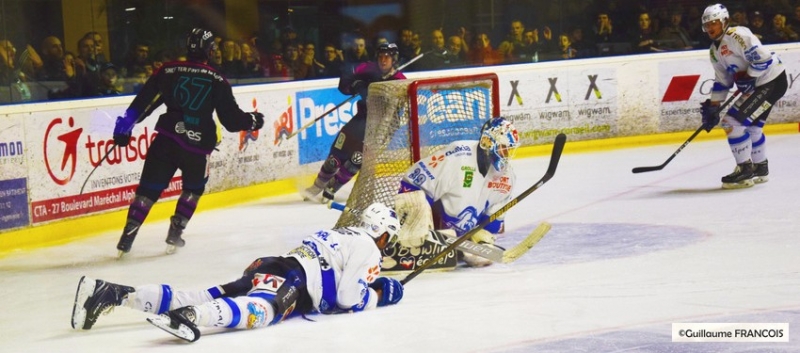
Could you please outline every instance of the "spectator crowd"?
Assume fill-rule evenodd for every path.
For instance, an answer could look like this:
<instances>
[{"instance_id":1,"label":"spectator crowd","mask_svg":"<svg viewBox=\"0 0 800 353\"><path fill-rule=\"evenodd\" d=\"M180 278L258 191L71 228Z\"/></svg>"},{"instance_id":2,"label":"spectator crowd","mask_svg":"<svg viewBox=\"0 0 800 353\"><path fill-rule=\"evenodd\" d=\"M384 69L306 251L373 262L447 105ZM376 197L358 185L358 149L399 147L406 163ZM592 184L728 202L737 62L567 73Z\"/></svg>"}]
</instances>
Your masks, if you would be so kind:
<instances>
[{"instance_id":1,"label":"spectator crowd","mask_svg":"<svg viewBox=\"0 0 800 353\"><path fill-rule=\"evenodd\" d=\"M249 38L215 38L217 45L209 64L230 80L246 83L340 77L342 71L373 58L372 50L382 43L390 41L396 42L400 50L398 67L422 55L403 71L418 71L492 65L524 63L615 55L622 55L708 48L710 43L700 26L703 5L676 5L652 9L640 5L620 13L619 8L595 10L590 16L594 21L584 24L559 22L558 26L541 23L527 23L518 17L509 21L505 35L495 39L494 32L465 26L452 30L438 28L428 31L418 31L412 28L400 28L393 37L383 36L371 38L357 31L342 34L340 43L320 42L300 36L290 25L282 28L277 37L263 40L256 33ZM74 45L65 44L57 36L48 36L36 47L27 43L21 53L9 39L0 40L0 86L15 87L44 82L60 82L47 90L48 100L105 96L133 93L165 62L185 59L185 53L176 48L155 48L146 40L137 40L128 51L111 63L103 54L104 38L97 32L88 32ZM797 42L800 29L800 2L794 8L777 1L765 1L749 7L739 6L730 8L732 26L745 25L766 44Z\"/></svg>"}]
</instances>

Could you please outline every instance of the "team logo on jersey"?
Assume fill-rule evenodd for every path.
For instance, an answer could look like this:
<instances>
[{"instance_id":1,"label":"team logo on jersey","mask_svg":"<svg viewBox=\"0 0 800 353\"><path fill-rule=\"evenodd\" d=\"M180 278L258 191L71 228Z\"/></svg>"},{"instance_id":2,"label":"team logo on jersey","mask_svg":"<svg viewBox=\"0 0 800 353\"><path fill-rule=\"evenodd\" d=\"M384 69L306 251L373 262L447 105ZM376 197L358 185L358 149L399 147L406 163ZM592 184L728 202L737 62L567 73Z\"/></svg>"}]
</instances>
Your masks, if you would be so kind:
<instances>
[{"instance_id":1,"label":"team logo on jersey","mask_svg":"<svg viewBox=\"0 0 800 353\"><path fill-rule=\"evenodd\" d=\"M428 164L430 167L435 168L438 164L444 160L444 155L435 155L431 157L431 161Z\"/></svg>"},{"instance_id":2,"label":"team logo on jersey","mask_svg":"<svg viewBox=\"0 0 800 353\"><path fill-rule=\"evenodd\" d=\"M509 178L504 176L491 181L487 184L487 188L499 191L502 193L507 193L511 191L511 186Z\"/></svg>"},{"instance_id":3,"label":"team logo on jersey","mask_svg":"<svg viewBox=\"0 0 800 353\"><path fill-rule=\"evenodd\" d=\"M340 132L337 137L334 146L338 149L342 149L343 146L345 142L346 138L345 134Z\"/></svg>"},{"instance_id":4,"label":"team logo on jersey","mask_svg":"<svg viewBox=\"0 0 800 353\"><path fill-rule=\"evenodd\" d=\"M722 56L729 56L733 54L731 50L729 49L727 45L722 45L719 51Z\"/></svg>"},{"instance_id":5,"label":"team logo on jersey","mask_svg":"<svg viewBox=\"0 0 800 353\"><path fill-rule=\"evenodd\" d=\"M369 268L368 271L366 278L368 283L372 283L379 276L380 272L380 267L381 266L377 265Z\"/></svg>"},{"instance_id":6,"label":"team logo on jersey","mask_svg":"<svg viewBox=\"0 0 800 353\"><path fill-rule=\"evenodd\" d=\"M470 188L472 184L474 176L474 171L472 170L465 170L465 172L463 182L463 187L466 188ZM464 169L463 167L462 170Z\"/></svg>"}]
</instances>

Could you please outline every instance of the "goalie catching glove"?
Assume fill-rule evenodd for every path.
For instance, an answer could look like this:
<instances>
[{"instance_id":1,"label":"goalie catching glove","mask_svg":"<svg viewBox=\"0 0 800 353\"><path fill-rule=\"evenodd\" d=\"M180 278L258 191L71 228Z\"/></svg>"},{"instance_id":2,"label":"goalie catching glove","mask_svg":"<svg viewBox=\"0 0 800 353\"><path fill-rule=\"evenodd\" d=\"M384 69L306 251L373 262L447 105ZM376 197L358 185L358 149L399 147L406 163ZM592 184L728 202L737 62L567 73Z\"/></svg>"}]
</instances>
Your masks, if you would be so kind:
<instances>
[{"instance_id":1,"label":"goalie catching glove","mask_svg":"<svg viewBox=\"0 0 800 353\"><path fill-rule=\"evenodd\" d=\"M410 192L402 193L395 195L395 211L402 225L398 237L399 242L401 246L412 248L421 247L424 243L429 232L434 229L432 212L427 200L424 192L420 190Z\"/></svg>"},{"instance_id":2,"label":"goalie catching glove","mask_svg":"<svg viewBox=\"0 0 800 353\"><path fill-rule=\"evenodd\" d=\"M379 307L396 304L402 299L404 289L402 284L397 280L387 277L379 277L374 282L369 285L369 287L376 291L379 297L377 305Z\"/></svg>"}]
</instances>

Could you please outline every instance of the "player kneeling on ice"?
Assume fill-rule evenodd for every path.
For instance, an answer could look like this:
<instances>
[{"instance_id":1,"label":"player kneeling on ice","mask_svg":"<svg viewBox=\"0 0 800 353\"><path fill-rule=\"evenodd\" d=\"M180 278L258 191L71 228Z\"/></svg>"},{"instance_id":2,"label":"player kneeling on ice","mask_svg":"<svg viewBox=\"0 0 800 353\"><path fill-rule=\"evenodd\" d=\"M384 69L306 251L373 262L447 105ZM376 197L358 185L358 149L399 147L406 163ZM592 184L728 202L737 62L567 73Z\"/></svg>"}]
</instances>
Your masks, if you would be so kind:
<instances>
[{"instance_id":1,"label":"player kneeling on ice","mask_svg":"<svg viewBox=\"0 0 800 353\"><path fill-rule=\"evenodd\" d=\"M702 103L701 111L703 126L708 132L721 121L737 165L733 173L722 177L723 189L751 187L756 183L762 183L768 180L768 163L766 153L766 141L763 128L773 106L785 93L788 86L786 72L781 60L777 55L764 47L758 38L745 26L729 26L730 22L728 11L721 3L706 7L702 17L702 28L713 42L710 48L710 57L715 73L715 77L710 99ZM720 113L720 102L725 99L734 83L742 94L731 109Z\"/></svg>"},{"instance_id":2,"label":"player kneeling on ice","mask_svg":"<svg viewBox=\"0 0 800 353\"><path fill-rule=\"evenodd\" d=\"M399 238L401 245L409 247L418 247L422 245L433 227L462 236L502 207L510 200L515 177L509 161L519 144L518 132L511 122L500 116L489 120L482 126L480 140L469 140L455 141L433 156L425 157L410 167L400 182L400 192L395 199L396 209L404 225ZM469 239L474 242L494 245L495 235L503 229L504 221L502 215ZM463 259L469 266L478 267L490 265L491 261L473 254L463 253Z\"/></svg>"},{"instance_id":3,"label":"player kneeling on ice","mask_svg":"<svg viewBox=\"0 0 800 353\"><path fill-rule=\"evenodd\" d=\"M250 329L276 324L290 316L317 312L327 314L343 312L356 312L397 303L403 298L403 286L399 281L386 277L380 277L381 250L397 241L400 224L394 211L380 203L373 203L361 214L361 226L321 230L304 239L300 246L280 256L258 258L246 268L241 278L232 282L198 291L178 291L167 285L148 285L133 287L82 277L77 290L72 319L72 328L90 330L101 313L115 306L123 306L159 315L147 321L183 340L196 341L200 336L199 326Z\"/></svg>"}]
</instances>

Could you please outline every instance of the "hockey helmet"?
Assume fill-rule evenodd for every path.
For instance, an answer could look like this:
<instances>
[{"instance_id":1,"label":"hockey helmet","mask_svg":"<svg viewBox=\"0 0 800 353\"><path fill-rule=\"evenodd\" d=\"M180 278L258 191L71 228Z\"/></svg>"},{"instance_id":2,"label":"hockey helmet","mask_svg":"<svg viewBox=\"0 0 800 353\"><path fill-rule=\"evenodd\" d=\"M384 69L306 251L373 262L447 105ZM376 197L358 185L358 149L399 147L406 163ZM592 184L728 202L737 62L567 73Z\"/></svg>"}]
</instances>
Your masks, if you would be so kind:
<instances>
[{"instance_id":1,"label":"hockey helmet","mask_svg":"<svg viewBox=\"0 0 800 353\"><path fill-rule=\"evenodd\" d=\"M217 49L217 45L214 40L214 36L211 31L200 28L195 28L187 35L186 46L188 57L197 60L207 60L211 57L211 53Z\"/></svg>"},{"instance_id":2,"label":"hockey helmet","mask_svg":"<svg viewBox=\"0 0 800 353\"><path fill-rule=\"evenodd\" d=\"M729 13L727 9L724 5L720 4L714 4L705 8L701 18L702 23L701 23L703 32L707 32L706 28L706 24L715 21L720 21L723 25L723 32L727 26L729 22Z\"/></svg>"},{"instance_id":3,"label":"hockey helmet","mask_svg":"<svg viewBox=\"0 0 800 353\"><path fill-rule=\"evenodd\" d=\"M479 146L489 154L492 158L492 163L497 171L503 170L507 166L508 162L513 156L519 144L518 133L512 122L502 117L497 117L491 119L485 123L482 129Z\"/></svg>"},{"instance_id":4,"label":"hockey helmet","mask_svg":"<svg viewBox=\"0 0 800 353\"><path fill-rule=\"evenodd\" d=\"M366 230L377 243L385 234L388 234L388 240L386 246L393 246L397 241L400 228L400 223L394 210L379 202L375 202L370 205L362 212L361 216L362 228Z\"/></svg>"},{"instance_id":5,"label":"hockey helmet","mask_svg":"<svg viewBox=\"0 0 800 353\"><path fill-rule=\"evenodd\" d=\"M389 55L393 60L393 64L396 64L398 62L399 50L395 43L382 43L377 47L376 54L376 61L380 55Z\"/></svg>"}]
</instances>

